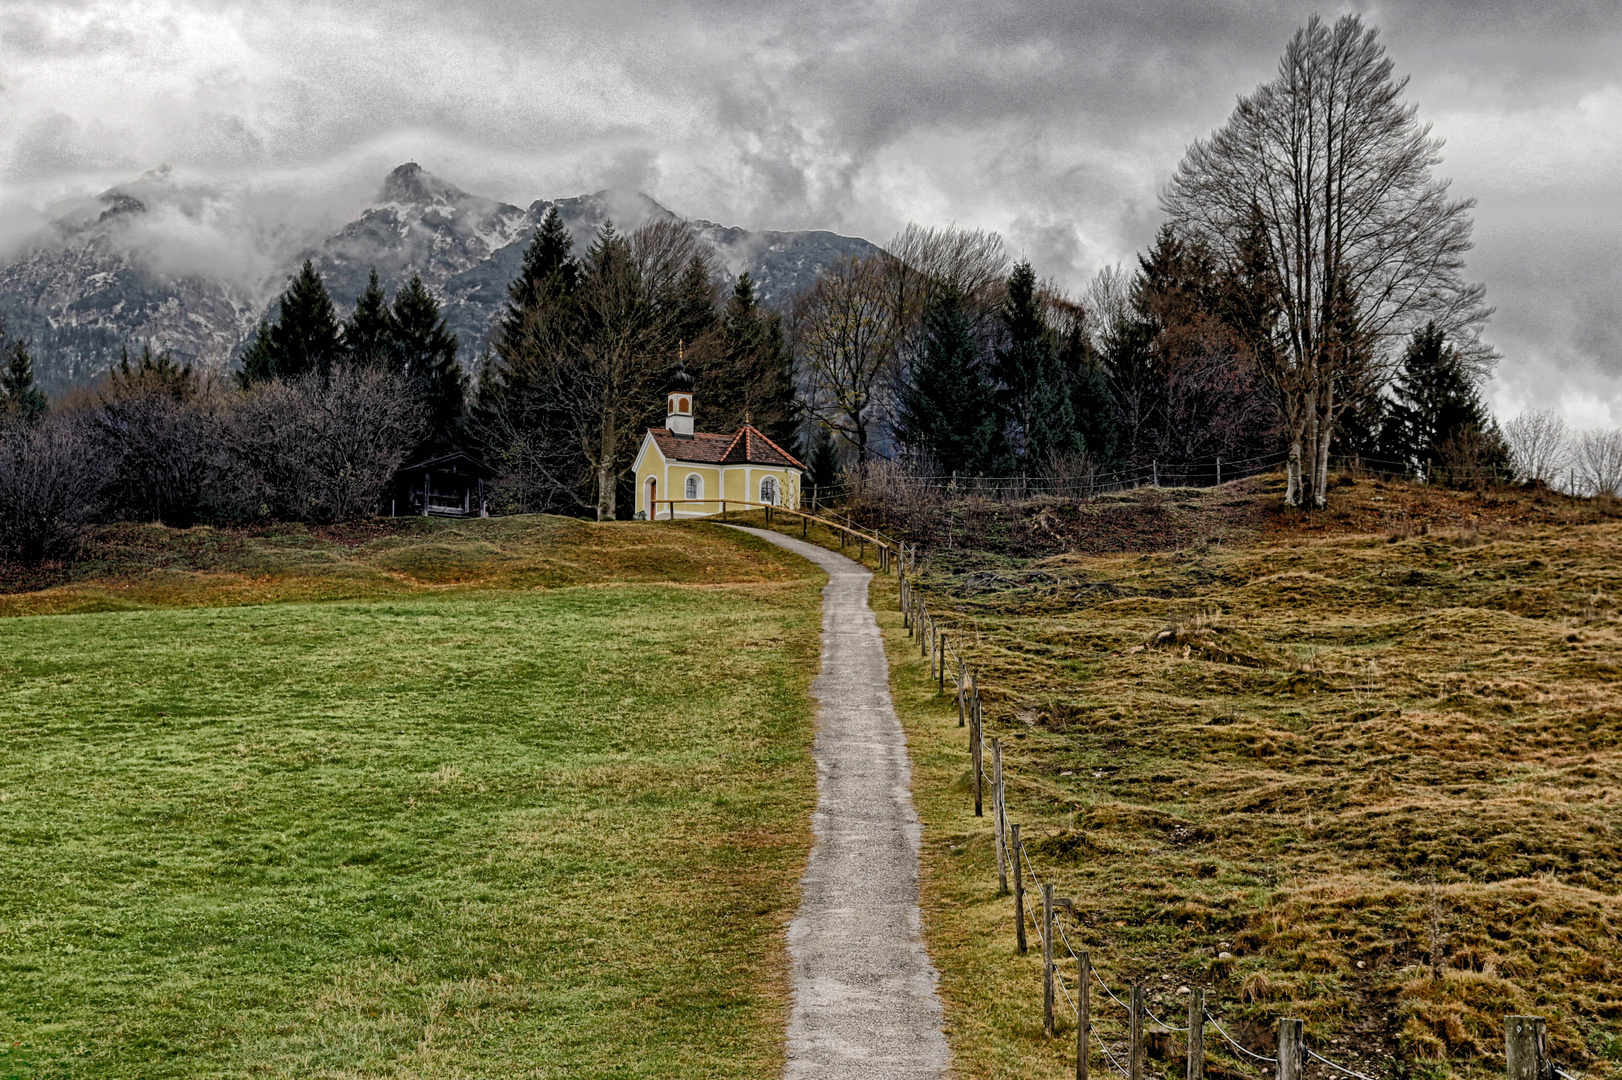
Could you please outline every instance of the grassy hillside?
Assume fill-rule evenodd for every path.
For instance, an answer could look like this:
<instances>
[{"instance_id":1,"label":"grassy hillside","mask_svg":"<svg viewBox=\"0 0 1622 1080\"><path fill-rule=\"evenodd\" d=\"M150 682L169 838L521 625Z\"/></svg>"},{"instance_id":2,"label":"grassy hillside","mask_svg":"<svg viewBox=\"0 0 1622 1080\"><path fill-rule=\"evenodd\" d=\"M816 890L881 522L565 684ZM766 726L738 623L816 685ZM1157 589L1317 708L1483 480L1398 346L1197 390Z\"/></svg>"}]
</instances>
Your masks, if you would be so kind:
<instances>
[{"instance_id":1,"label":"grassy hillside","mask_svg":"<svg viewBox=\"0 0 1622 1080\"><path fill-rule=\"evenodd\" d=\"M816 669L819 577L780 550L711 526L588 525L545 518L426 524L372 536L281 531L255 535L129 527L102 538L92 570L45 590L8 595L5 611L76 611L0 621L0 1076L146 1077L239 1076L763 1076L780 1070L786 994L782 930L796 902L814 793L807 684Z\"/></svg>"},{"instance_id":2,"label":"grassy hillside","mask_svg":"<svg viewBox=\"0 0 1622 1080\"><path fill-rule=\"evenodd\" d=\"M1366 482L1343 490L1334 512L1294 523L1275 515L1237 543L1194 542L1163 552L1056 555L1034 560L969 551L937 552L924 581L933 607L984 673L988 729L1008 746L1009 803L1041 872L1078 904L1061 922L1116 987L1144 980L1152 1010L1170 1019L1187 1009L1179 988L1203 984L1233 1032L1254 1049L1269 1050L1277 1016L1301 1016L1318 1051L1376 1076L1502 1075L1502 1015L1522 1011L1548 1016L1555 1056L1591 1076L1622 1076L1622 662L1619 650L1622 530L1605 508L1562 507L1531 496L1462 496ZM893 649L895 694L913 743L916 793L925 823L926 920L964 1076L1059 1077L1074 1041L1041 1037L1039 962L1014 955L1010 901L997 897L989 819L972 818L963 729L926 675L888 595L878 605ZM1214 1057L1219 1073L1255 1075L1231 1054ZM1178 1076L1181 1039L1154 1070ZM1167 493L1191 515L1209 495ZM1103 1032L1119 1039L1110 1008Z\"/></svg>"}]
</instances>

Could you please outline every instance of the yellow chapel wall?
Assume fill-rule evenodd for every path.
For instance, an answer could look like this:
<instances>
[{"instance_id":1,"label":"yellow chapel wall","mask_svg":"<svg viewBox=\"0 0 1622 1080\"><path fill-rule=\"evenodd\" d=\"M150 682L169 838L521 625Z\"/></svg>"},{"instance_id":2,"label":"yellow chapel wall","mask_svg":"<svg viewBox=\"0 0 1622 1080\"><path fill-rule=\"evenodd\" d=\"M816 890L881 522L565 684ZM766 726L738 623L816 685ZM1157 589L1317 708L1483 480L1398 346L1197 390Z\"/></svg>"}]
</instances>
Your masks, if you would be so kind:
<instances>
[{"instance_id":1,"label":"yellow chapel wall","mask_svg":"<svg viewBox=\"0 0 1622 1080\"><path fill-rule=\"evenodd\" d=\"M668 473L670 497L684 500L686 479L690 475L697 475L701 482L700 491L702 502L679 504L676 508L676 517L718 514L720 509L718 493L722 483L721 468L671 461L668 467Z\"/></svg>"}]
</instances>

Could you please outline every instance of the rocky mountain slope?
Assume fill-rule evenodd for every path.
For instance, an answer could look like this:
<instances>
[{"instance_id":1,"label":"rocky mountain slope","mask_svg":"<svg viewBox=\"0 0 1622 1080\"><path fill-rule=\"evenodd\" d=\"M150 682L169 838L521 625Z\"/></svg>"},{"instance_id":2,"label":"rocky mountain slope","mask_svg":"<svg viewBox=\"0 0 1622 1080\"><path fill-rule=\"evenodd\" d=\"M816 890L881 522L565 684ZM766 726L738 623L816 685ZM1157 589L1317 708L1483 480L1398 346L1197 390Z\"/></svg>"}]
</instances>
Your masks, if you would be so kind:
<instances>
[{"instance_id":1,"label":"rocky mountain slope","mask_svg":"<svg viewBox=\"0 0 1622 1080\"><path fill-rule=\"evenodd\" d=\"M538 200L524 208L472 195L407 162L388 174L374 204L334 233L277 261L281 269L256 288L233 283L229 276L174 269L152 253L153 230L169 226L150 203L163 198L161 185L126 184L103 193L89 210L55 224L0 270L0 314L12 336L30 340L40 380L50 393L91 382L117 358L121 347L150 343L196 365L226 366L261 317L273 314L274 298L303 257L313 258L343 315L352 308L374 266L390 294L417 273L441 298L449 325L461 341L464 366L475 367L531 234L555 204L582 252L606 219L625 232L651 220L676 218L672 212L641 193L613 189L556 201ZM767 304L785 304L833 260L877 250L865 240L824 232L755 232L696 219L691 223L730 275L748 270Z\"/></svg>"}]
</instances>

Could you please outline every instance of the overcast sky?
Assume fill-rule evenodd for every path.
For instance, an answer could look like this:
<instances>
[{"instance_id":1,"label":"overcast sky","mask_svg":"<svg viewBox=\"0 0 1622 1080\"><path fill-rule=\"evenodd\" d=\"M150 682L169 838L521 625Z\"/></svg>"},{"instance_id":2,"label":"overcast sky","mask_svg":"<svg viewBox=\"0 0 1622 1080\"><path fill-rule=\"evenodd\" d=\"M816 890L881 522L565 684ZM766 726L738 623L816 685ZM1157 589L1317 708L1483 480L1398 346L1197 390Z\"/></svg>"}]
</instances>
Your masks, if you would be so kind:
<instances>
[{"instance_id":1,"label":"overcast sky","mask_svg":"<svg viewBox=\"0 0 1622 1080\"><path fill-rule=\"evenodd\" d=\"M302 4L294 2L0 0L0 243L13 242L63 203L167 163L184 186L215 196L190 217L199 249L239 250L246 217L260 246L351 216L392 166L411 159L463 188L521 204L613 186L637 187L681 214L754 228L825 228L883 241L908 220L996 229L1043 274L1077 290L1103 265L1132 259L1158 225L1157 196L1189 141L1220 125L1239 96L1271 77L1286 39L1310 15L1356 10L1377 27L1424 118L1447 143L1442 174L1479 203L1470 269L1498 310L1487 336L1505 356L1489 394L1500 415L1552 405L1579 426L1622 423L1622 4L1606 2L1431 0L1345 6L1208 0L996 4L978 0L820 2L452 0Z\"/></svg>"}]
</instances>

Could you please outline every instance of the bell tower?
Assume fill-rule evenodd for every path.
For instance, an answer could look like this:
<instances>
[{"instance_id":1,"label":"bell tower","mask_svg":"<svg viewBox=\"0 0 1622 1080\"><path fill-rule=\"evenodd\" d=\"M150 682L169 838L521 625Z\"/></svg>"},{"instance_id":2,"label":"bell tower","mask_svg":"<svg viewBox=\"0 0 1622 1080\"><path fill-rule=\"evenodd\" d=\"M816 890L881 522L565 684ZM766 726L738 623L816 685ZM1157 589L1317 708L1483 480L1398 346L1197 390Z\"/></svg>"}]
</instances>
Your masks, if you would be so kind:
<instances>
[{"instance_id":1,"label":"bell tower","mask_svg":"<svg viewBox=\"0 0 1622 1080\"><path fill-rule=\"evenodd\" d=\"M686 372L684 364L669 379L666 386L667 404L666 428L674 434L691 437L694 432L693 407L693 378Z\"/></svg>"}]
</instances>

